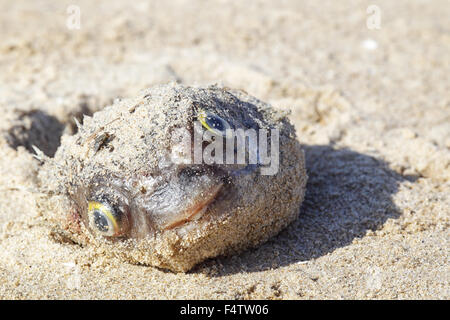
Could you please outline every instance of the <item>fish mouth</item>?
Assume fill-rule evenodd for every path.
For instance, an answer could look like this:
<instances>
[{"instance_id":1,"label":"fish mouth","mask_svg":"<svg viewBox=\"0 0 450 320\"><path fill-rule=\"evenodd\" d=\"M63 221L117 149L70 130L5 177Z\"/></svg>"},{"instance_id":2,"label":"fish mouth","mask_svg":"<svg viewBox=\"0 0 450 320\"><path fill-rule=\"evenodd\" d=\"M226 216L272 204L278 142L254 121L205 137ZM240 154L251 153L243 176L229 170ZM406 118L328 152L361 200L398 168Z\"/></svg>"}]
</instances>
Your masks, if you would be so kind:
<instances>
[{"instance_id":1,"label":"fish mouth","mask_svg":"<svg viewBox=\"0 0 450 320\"><path fill-rule=\"evenodd\" d=\"M169 230L183 225L189 222L197 220L201 218L206 211L209 205L216 199L219 192L223 188L223 183L214 186L210 189L208 191L204 192L196 197L191 205L186 208L183 212L179 214L180 219L172 222L165 227L164 230Z\"/></svg>"},{"instance_id":2,"label":"fish mouth","mask_svg":"<svg viewBox=\"0 0 450 320\"><path fill-rule=\"evenodd\" d=\"M196 221L200 219L210 212L213 205L219 202L219 194L223 194L228 182L225 175L221 172L192 169L168 178L159 176L141 175L137 177L127 178L112 176L102 176L94 179L88 184L80 186L71 197L79 221L83 223L90 232L95 235L103 236L109 239L125 239L129 238L142 239L178 227L182 227L186 224L197 225ZM119 230L113 235L105 234L99 227L90 220L94 211L103 215L111 227ZM99 203L105 210L89 210L89 202Z\"/></svg>"}]
</instances>

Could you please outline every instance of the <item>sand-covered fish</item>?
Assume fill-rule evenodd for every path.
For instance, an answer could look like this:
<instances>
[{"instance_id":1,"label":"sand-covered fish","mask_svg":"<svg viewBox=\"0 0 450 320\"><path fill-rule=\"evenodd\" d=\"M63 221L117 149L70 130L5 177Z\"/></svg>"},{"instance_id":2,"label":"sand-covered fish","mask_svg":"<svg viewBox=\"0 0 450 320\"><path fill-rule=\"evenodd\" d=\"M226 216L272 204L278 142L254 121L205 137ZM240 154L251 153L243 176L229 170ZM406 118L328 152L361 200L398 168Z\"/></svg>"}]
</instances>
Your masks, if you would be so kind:
<instances>
[{"instance_id":1,"label":"sand-covered fish","mask_svg":"<svg viewBox=\"0 0 450 320\"><path fill-rule=\"evenodd\" d=\"M137 98L118 100L112 105L85 119L75 135L62 137L61 145L53 158L44 157L44 164L38 177L44 196L40 204L44 214L75 242L85 245L102 246L109 252L130 262L146 264L176 271L186 271L207 258L234 253L259 244L276 234L298 216L305 189L306 178L303 153L296 138L294 129L284 114L259 100L243 92L218 87L198 88L169 84L154 87L144 91ZM239 144L238 137L239 128L246 131L247 142ZM245 153L242 159L242 146Z\"/></svg>"}]
</instances>

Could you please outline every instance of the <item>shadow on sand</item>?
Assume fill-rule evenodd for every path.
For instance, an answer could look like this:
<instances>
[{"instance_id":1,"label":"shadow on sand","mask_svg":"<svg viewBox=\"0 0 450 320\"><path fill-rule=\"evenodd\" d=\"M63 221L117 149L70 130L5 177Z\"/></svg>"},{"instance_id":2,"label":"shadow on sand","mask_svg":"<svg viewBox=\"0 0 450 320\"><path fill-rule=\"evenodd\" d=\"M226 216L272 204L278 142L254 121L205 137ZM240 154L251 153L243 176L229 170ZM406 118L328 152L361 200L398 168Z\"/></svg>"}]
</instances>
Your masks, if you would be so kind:
<instances>
[{"instance_id":1,"label":"shadow on sand","mask_svg":"<svg viewBox=\"0 0 450 320\"><path fill-rule=\"evenodd\" d=\"M8 131L6 135L6 140L10 147L16 149L20 146L25 147L29 152L34 153L32 146L36 146L48 156L52 157L55 153L60 143L60 138L64 129L64 125L59 122L55 117L51 116L44 112L39 110L33 110L26 112L19 112L16 122Z\"/></svg>"},{"instance_id":2,"label":"shadow on sand","mask_svg":"<svg viewBox=\"0 0 450 320\"><path fill-rule=\"evenodd\" d=\"M241 272L256 272L271 269L317 258L332 252L336 249L348 245L356 238L364 236L368 230L375 230L379 228L390 218L398 218L400 214L391 197L397 192L399 183L406 180L413 180L417 177L404 177L389 169L386 163L376 158L347 149L336 149L332 146L316 145L304 145L309 178L304 202L300 207L300 217L278 235L259 247L248 250L239 255L212 259L196 267L193 272L208 273L208 269L213 265L218 263L222 265L218 274L213 275L218 277Z\"/></svg>"}]
</instances>

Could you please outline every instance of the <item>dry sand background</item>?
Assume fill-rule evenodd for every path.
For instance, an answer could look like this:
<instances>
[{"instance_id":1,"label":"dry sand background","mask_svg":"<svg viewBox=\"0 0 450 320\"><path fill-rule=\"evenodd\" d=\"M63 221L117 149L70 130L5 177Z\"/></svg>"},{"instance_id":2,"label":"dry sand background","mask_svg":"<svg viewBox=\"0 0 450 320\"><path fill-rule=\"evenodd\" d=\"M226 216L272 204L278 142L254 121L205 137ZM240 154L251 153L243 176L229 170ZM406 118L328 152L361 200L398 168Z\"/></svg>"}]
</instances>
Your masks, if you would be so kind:
<instances>
[{"instance_id":1,"label":"dry sand background","mask_svg":"<svg viewBox=\"0 0 450 320\"><path fill-rule=\"evenodd\" d=\"M0 129L10 133L0 140L0 298L246 298L293 299L324 298L449 298L450 116L450 5L448 1L282 1L127 1L5 1L1 2L0 81ZM242 89L280 108L291 110L300 141L305 147L310 178L306 198L297 221L266 244L237 256L216 258L203 263L187 274L175 274L144 266L131 265L105 257L102 252L63 242L54 236L39 214L34 201L34 176L38 167L24 147L13 149L8 145L41 143L33 134L44 121L54 129L49 135L57 141L64 124L74 117L103 107L117 97L132 95L150 85L174 80L186 84L219 84ZM381 9L381 29L369 30L366 26L366 7L374 3ZM81 10L81 30L69 30L66 26L68 4L77 4Z\"/></svg>"}]
</instances>

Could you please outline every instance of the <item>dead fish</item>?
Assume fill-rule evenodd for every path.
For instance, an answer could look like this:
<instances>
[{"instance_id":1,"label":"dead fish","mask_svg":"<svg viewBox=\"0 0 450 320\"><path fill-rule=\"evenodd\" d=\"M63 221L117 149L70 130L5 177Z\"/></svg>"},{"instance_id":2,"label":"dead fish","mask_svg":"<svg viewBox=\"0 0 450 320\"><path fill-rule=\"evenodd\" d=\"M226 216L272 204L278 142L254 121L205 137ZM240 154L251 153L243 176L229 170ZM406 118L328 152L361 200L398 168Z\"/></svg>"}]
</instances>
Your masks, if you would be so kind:
<instances>
[{"instance_id":1,"label":"dead fish","mask_svg":"<svg viewBox=\"0 0 450 320\"><path fill-rule=\"evenodd\" d=\"M53 158L46 158L39 174L39 182L43 196L40 205L45 216L62 230L76 243L103 247L110 253L132 263L140 263L183 273L207 258L236 253L264 242L297 218L304 195L307 177L303 152L286 115L242 91L214 86L197 88L173 84L154 86L131 99L123 99L85 119L76 134L63 136L58 150ZM203 152L211 142L229 138L228 133L239 128L278 132L279 150L269 145L271 152L278 152L278 167L274 174L261 174L264 167L259 149L254 154L258 163L195 162L195 136L209 134L215 138L200 142ZM180 142L174 138L176 132L184 132L188 142L182 145L183 161L175 161L173 155L179 152ZM236 160L238 151L235 147L228 150ZM250 152L250 142L243 143Z\"/></svg>"}]
</instances>

